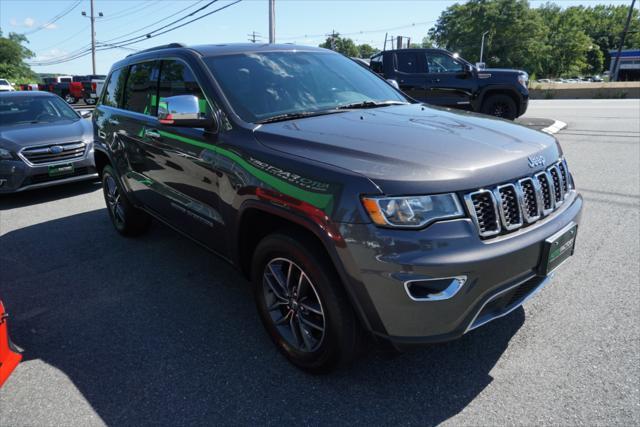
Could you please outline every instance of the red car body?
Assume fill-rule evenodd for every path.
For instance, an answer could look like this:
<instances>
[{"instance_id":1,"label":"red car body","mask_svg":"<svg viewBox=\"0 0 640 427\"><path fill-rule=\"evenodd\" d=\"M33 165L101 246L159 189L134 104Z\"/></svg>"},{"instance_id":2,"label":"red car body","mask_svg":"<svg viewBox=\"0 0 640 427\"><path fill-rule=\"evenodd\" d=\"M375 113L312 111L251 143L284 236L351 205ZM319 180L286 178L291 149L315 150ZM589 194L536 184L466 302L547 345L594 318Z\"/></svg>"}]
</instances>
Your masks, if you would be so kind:
<instances>
[{"instance_id":1,"label":"red car body","mask_svg":"<svg viewBox=\"0 0 640 427\"><path fill-rule=\"evenodd\" d=\"M8 316L5 312L2 302L0 300L0 388L1 388L9 376L19 363L22 358L21 354L13 350L9 340L7 328L7 318Z\"/></svg>"}]
</instances>

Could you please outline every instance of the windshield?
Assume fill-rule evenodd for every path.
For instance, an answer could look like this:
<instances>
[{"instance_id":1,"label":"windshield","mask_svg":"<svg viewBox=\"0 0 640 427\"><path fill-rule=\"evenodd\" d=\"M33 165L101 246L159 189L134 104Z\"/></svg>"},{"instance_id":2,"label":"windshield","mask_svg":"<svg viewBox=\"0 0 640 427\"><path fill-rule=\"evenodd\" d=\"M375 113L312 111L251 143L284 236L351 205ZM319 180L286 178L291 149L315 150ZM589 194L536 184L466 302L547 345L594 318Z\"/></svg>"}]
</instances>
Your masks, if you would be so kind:
<instances>
[{"instance_id":1,"label":"windshield","mask_svg":"<svg viewBox=\"0 0 640 427\"><path fill-rule=\"evenodd\" d=\"M277 116L330 111L342 106L366 102L407 102L407 99L373 73L347 58L335 53L327 52L282 51L273 52L237 54L204 58L205 62L218 82L234 110L246 122L259 122Z\"/></svg>"},{"instance_id":2,"label":"windshield","mask_svg":"<svg viewBox=\"0 0 640 427\"><path fill-rule=\"evenodd\" d=\"M3 79L0 79L0 85L9 85L8 81Z\"/></svg>"},{"instance_id":3,"label":"windshield","mask_svg":"<svg viewBox=\"0 0 640 427\"><path fill-rule=\"evenodd\" d=\"M75 121L80 119L73 109L64 101L58 97L50 96L39 96L35 97L17 96L2 96L0 99L0 126L12 125L26 123L49 123L67 120Z\"/></svg>"}]
</instances>

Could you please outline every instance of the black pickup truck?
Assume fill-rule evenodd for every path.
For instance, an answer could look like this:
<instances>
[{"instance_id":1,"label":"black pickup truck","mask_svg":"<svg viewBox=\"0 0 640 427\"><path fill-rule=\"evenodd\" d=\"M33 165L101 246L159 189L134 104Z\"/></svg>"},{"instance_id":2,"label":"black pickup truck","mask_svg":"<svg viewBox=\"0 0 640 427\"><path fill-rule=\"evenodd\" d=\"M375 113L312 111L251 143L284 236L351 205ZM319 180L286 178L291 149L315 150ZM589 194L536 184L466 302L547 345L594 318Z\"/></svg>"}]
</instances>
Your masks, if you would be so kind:
<instances>
[{"instance_id":1,"label":"black pickup truck","mask_svg":"<svg viewBox=\"0 0 640 427\"><path fill-rule=\"evenodd\" d=\"M479 69L457 55L442 49L400 49L383 51L371 58L370 68L398 87L410 97L431 104L466 109L509 119L513 119L524 114L527 108L529 96L528 89L528 74L524 71L505 69Z\"/></svg>"}]
</instances>

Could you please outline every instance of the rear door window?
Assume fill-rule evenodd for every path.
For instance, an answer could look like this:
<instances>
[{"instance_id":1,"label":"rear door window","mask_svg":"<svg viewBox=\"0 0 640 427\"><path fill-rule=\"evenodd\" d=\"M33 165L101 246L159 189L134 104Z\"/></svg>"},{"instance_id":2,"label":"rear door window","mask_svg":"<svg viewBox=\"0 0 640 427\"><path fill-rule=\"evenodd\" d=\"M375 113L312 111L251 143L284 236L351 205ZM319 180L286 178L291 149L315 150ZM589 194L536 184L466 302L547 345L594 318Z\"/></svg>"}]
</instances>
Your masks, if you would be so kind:
<instances>
[{"instance_id":1,"label":"rear door window","mask_svg":"<svg viewBox=\"0 0 640 427\"><path fill-rule=\"evenodd\" d=\"M397 62L396 67L397 71L410 74L419 73L418 58L418 52L398 52L396 55L396 60Z\"/></svg>"},{"instance_id":2,"label":"rear door window","mask_svg":"<svg viewBox=\"0 0 640 427\"><path fill-rule=\"evenodd\" d=\"M159 61L150 61L132 65L130 67L124 94L124 100L123 104L125 109L131 111L151 116L155 116L157 112L157 93L158 87L159 65Z\"/></svg>"},{"instance_id":3,"label":"rear door window","mask_svg":"<svg viewBox=\"0 0 640 427\"><path fill-rule=\"evenodd\" d=\"M126 77L126 73L124 68L113 70L110 76L109 80L106 86L102 100L102 104L108 106L117 108L119 106L119 102L122 98L122 93L124 89L124 81Z\"/></svg>"}]
</instances>

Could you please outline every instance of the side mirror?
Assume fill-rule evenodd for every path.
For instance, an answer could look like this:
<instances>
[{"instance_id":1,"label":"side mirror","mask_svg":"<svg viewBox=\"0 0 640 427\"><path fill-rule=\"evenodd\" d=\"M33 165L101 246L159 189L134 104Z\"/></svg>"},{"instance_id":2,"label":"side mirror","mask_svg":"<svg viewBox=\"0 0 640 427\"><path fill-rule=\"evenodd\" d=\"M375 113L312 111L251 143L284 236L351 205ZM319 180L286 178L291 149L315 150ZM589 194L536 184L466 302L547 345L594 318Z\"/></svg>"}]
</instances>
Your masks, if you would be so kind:
<instances>
[{"instance_id":1,"label":"side mirror","mask_svg":"<svg viewBox=\"0 0 640 427\"><path fill-rule=\"evenodd\" d=\"M477 69L480 70L482 70L486 68L486 64L483 62L479 62L475 64Z\"/></svg>"},{"instance_id":2,"label":"side mirror","mask_svg":"<svg viewBox=\"0 0 640 427\"><path fill-rule=\"evenodd\" d=\"M395 89L400 90L400 88L398 82L394 79L386 79L387 83L388 83L395 88Z\"/></svg>"},{"instance_id":3,"label":"side mirror","mask_svg":"<svg viewBox=\"0 0 640 427\"><path fill-rule=\"evenodd\" d=\"M191 95L178 95L161 99L158 106L158 119L161 124L172 126L202 128L212 130L216 130L216 120L212 117L206 117L200 110L200 102L197 96Z\"/></svg>"}]
</instances>

